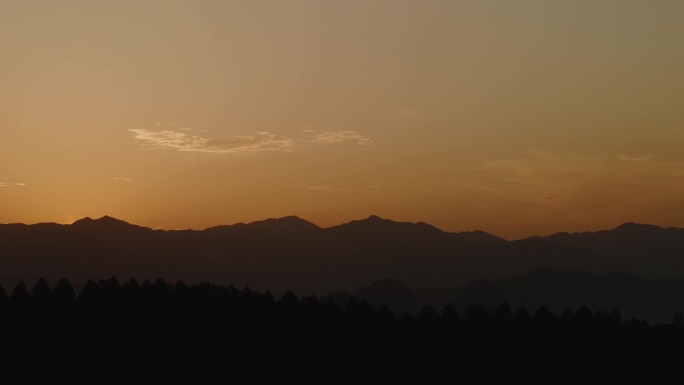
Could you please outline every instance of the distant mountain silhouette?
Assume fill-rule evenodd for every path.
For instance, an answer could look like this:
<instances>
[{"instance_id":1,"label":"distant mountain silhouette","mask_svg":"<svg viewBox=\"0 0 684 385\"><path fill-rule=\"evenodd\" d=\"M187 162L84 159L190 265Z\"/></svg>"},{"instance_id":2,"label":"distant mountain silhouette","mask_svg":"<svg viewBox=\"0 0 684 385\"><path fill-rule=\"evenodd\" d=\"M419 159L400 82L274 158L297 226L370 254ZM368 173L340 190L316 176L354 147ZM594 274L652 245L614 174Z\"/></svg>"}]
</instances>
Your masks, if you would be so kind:
<instances>
[{"instance_id":1,"label":"distant mountain silhouette","mask_svg":"<svg viewBox=\"0 0 684 385\"><path fill-rule=\"evenodd\" d=\"M419 304L416 298L414 290L410 289L402 283L392 279L387 278L376 282L371 285L360 290L353 295L356 297L366 299L371 303L380 304L384 304L394 309L413 309L418 308Z\"/></svg>"},{"instance_id":2,"label":"distant mountain silhouette","mask_svg":"<svg viewBox=\"0 0 684 385\"><path fill-rule=\"evenodd\" d=\"M459 287L451 288L411 289L399 282L385 279L376 282L356 292L353 296L377 305L385 304L396 311L415 313L422 307L428 305L438 309L452 303L462 310L472 305L481 305L493 310L500 303L507 302L513 307L524 307L530 309L536 309L543 305L548 307L551 311L560 314L567 310L575 311L584 305L593 310L613 311L618 310L625 316L643 319L658 323L668 322L674 313L684 311L684 279L652 280L645 280L629 274L614 273L604 274L595 274L580 270L567 270L555 268L538 268L525 273L493 281L478 280ZM344 296L340 293L336 293L339 298Z\"/></svg>"},{"instance_id":3,"label":"distant mountain silhouette","mask_svg":"<svg viewBox=\"0 0 684 385\"><path fill-rule=\"evenodd\" d=\"M73 230L100 234L104 235L108 234L119 233L129 234L135 232L148 232L153 231L149 228L133 225L127 222L108 216L104 216L98 219L92 219L88 217L78 220L71 224L70 227Z\"/></svg>"},{"instance_id":4,"label":"distant mountain silhouette","mask_svg":"<svg viewBox=\"0 0 684 385\"><path fill-rule=\"evenodd\" d=\"M413 287L457 287L479 279L493 280L522 273L543 266L575 270L629 273L649 279L684 278L684 229L627 223L614 229L589 233L562 233L513 241L509 241L481 231L449 233L425 223L398 222L374 216L328 228L322 228L295 216L209 228L205 230L154 230L106 216L98 219L83 218L70 225L50 224L23 225L15 224L0 225L0 282L14 283L20 279L35 279L44 275L51 280L66 276L76 283L87 278L118 276L123 279L135 277L140 280L162 277L172 280L224 282L264 290L295 290L299 292L323 294L333 291L350 291L382 277L390 277Z\"/></svg>"},{"instance_id":5,"label":"distant mountain silhouette","mask_svg":"<svg viewBox=\"0 0 684 385\"><path fill-rule=\"evenodd\" d=\"M214 231L230 233L231 232L252 232L271 235L307 235L321 230L321 228L312 223L295 216L289 216L281 218L270 218L262 221L252 222L248 224L240 223L233 225L223 225L209 228L205 231Z\"/></svg>"}]
</instances>

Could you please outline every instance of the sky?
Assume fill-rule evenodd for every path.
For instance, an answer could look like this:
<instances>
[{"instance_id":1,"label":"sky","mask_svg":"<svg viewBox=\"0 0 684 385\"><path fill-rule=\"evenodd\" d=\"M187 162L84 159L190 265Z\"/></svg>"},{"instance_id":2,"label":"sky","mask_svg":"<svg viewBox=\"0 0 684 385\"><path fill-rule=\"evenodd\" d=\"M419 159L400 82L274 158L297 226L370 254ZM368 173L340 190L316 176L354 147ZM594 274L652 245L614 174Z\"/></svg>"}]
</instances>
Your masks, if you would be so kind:
<instances>
[{"instance_id":1,"label":"sky","mask_svg":"<svg viewBox=\"0 0 684 385\"><path fill-rule=\"evenodd\" d=\"M446 0L291 1L68 0L35 2L4 0L0 1L0 223L72 222L78 218L108 215L153 228L196 228L296 215L325 227L375 215L402 221L425 221L448 231L484 230L511 239L556 232L606 229L629 221L684 227L684 2L678 0L468 1Z\"/></svg>"}]
</instances>

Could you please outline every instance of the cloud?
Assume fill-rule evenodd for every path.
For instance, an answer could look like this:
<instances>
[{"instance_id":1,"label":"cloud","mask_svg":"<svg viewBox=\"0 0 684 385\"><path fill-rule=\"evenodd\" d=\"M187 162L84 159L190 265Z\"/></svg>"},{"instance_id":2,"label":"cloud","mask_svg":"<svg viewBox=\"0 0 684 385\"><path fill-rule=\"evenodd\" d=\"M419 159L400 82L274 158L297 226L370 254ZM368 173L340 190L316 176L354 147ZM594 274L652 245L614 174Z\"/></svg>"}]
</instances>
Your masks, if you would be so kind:
<instances>
[{"instance_id":1,"label":"cloud","mask_svg":"<svg viewBox=\"0 0 684 385\"><path fill-rule=\"evenodd\" d=\"M630 156L623 154L617 154L616 157L621 160L626 161L640 162L644 162L653 159L655 156L655 154L638 154L634 156Z\"/></svg>"},{"instance_id":2,"label":"cloud","mask_svg":"<svg viewBox=\"0 0 684 385\"><path fill-rule=\"evenodd\" d=\"M374 141L370 137L360 133L356 131L336 131L332 132L326 132L319 134L314 135L310 141L310 142L320 144L329 144L340 143L349 141L354 142L358 145L368 145L373 144Z\"/></svg>"},{"instance_id":3,"label":"cloud","mask_svg":"<svg viewBox=\"0 0 684 385\"><path fill-rule=\"evenodd\" d=\"M375 189L380 187L383 185L377 184L367 186L363 187L336 187L329 185L319 185L309 186L305 188L308 190L313 191L336 192L343 192L356 191L366 189Z\"/></svg>"},{"instance_id":4,"label":"cloud","mask_svg":"<svg viewBox=\"0 0 684 385\"><path fill-rule=\"evenodd\" d=\"M311 191L324 192L330 193L345 192L354 191L357 189L346 187L336 187L329 185L323 185L319 186L310 186L306 188Z\"/></svg>"},{"instance_id":5,"label":"cloud","mask_svg":"<svg viewBox=\"0 0 684 385\"><path fill-rule=\"evenodd\" d=\"M537 203L541 201L553 201L561 197L565 197L582 190L585 184L597 179L602 179L611 174L608 163L606 158L575 153L546 151L526 151L515 157L489 160L473 166L465 166L459 169L457 178L449 183L461 191L473 193L479 196L488 195L498 200L513 201L520 203Z\"/></svg>"},{"instance_id":6,"label":"cloud","mask_svg":"<svg viewBox=\"0 0 684 385\"><path fill-rule=\"evenodd\" d=\"M252 135L237 135L227 138L213 138L189 128L175 126L171 124L155 123L153 128L147 128L129 129L138 144L147 149L156 150L172 150L185 152L228 153L266 151L283 151L288 152L305 149L312 146L324 146L346 142L353 143L360 146L366 146L374 143L373 139L369 136L356 131L334 131L320 132L313 129L306 128L289 136L275 134L268 132L258 132Z\"/></svg>"},{"instance_id":7,"label":"cloud","mask_svg":"<svg viewBox=\"0 0 684 385\"><path fill-rule=\"evenodd\" d=\"M308 190L317 191L323 191L328 190L332 188L332 186L328 185L324 185L320 186L311 186L307 187Z\"/></svg>"},{"instance_id":8,"label":"cloud","mask_svg":"<svg viewBox=\"0 0 684 385\"><path fill-rule=\"evenodd\" d=\"M132 182L132 179L131 179L127 177L114 177L112 178L114 181L121 182Z\"/></svg>"},{"instance_id":9,"label":"cloud","mask_svg":"<svg viewBox=\"0 0 684 385\"><path fill-rule=\"evenodd\" d=\"M187 128L165 127L157 129L148 129L144 128L127 130L134 133L136 141L146 148L158 150L168 149L189 152L220 153L250 152L257 151L290 151L295 145L296 141L291 138L266 132L259 132L253 135L237 135L230 138L212 138L191 134Z\"/></svg>"},{"instance_id":10,"label":"cloud","mask_svg":"<svg viewBox=\"0 0 684 385\"><path fill-rule=\"evenodd\" d=\"M0 187L8 187L12 186L17 187L24 187L28 185L26 183L14 182L0 182Z\"/></svg>"}]
</instances>

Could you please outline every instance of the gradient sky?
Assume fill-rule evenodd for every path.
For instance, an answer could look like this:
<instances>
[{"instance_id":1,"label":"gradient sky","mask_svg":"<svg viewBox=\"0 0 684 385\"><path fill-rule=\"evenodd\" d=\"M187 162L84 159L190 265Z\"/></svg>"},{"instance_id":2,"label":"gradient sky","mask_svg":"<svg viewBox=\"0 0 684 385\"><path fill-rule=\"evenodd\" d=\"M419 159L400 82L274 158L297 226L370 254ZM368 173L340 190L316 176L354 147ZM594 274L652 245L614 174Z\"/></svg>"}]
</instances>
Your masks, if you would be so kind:
<instances>
[{"instance_id":1,"label":"gradient sky","mask_svg":"<svg viewBox=\"0 0 684 385\"><path fill-rule=\"evenodd\" d=\"M398 220L427 222L449 231L481 229L509 238L560 231L595 230L633 221L684 227L684 2L679 0L467 1L331 1L94 1L90 0L30 1L2 0L0 10L0 222L70 222L81 217L109 215L154 228L199 228L294 214L326 227L373 214Z\"/></svg>"}]
</instances>

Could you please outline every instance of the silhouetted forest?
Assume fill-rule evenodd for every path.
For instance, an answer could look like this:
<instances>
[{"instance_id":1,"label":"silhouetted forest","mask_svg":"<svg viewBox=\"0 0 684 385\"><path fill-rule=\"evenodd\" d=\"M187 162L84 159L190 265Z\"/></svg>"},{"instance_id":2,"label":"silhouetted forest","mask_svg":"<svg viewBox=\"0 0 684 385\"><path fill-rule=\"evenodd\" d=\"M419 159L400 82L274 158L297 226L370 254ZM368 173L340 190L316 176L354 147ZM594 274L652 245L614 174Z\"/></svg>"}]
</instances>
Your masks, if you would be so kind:
<instances>
[{"instance_id":1,"label":"silhouetted forest","mask_svg":"<svg viewBox=\"0 0 684 385\"><path fill-rule=\"evenodd\" d=\"M558 315L550 313L544 306L530 311L500 304L492 313L475 305L460 314L452 304L439 311L426 306L417 316L397 315L384 306L376 306L352 298L343 308L311 297L299 298L291 291L280 297L231 286L170 284L160 280L139 284L133 280L122 285L114 278L97 282L89 281L77 295L68 281L62 280L52 289L43 278L31 289L20 282L9 295L0 289L0 382L7 384L408 384L648 384L681 383L684 364L684 317L676 316L672 324L655 326L633 319L623 320L618 313L591 312L585 307Z\"/></svg>"}]
</instances>

